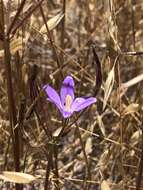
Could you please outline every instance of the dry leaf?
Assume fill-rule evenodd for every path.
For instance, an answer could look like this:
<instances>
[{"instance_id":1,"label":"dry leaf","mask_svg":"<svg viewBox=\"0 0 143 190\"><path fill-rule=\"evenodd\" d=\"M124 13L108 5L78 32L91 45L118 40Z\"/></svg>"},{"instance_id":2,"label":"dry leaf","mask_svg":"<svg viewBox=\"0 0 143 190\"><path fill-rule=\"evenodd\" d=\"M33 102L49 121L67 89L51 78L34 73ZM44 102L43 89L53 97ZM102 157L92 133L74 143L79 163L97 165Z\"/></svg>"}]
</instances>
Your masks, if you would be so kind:
<instances>
[{"instance_id":1,"label":"dry leaf","mask_svg":"<svg viewBox=\"0 0 143 190\"><path fill-rule=\"evenodd\" d=\"M114 83L114 76L115 78L114 73L114 66L116 65L114 65L110 72L109 72L107 80L106 80L105 84L104 88L105 86L104 92L105 90L104 94L103 107L103 111L105 109L106 105L112 90Z\"/></svg>"},{"instance_id":2,"label":"dry leaf","mask_svg":"<svg viewBox=\"0 0 143 190\"><path fill-rule=\"evenodd\" d=\"M111 190L107 181L106 180L103 180L102 184L101 182L101 190Z\"/></svg>"},{"instance_id":3,"label":"dry leaf","mask_svg":"<svg viewBox=\"0 0 143 190\"><path fill-rule=\"evenodd\" d=\"M123 115L125 115L133 113L138 111L139 109L139 104L133 103L131 104L125 108L124 113L123 111Z\"/></svg>"},{"instance_id":4,"label":"dry leaf","mask_svg":"<svg viewBox=\"0 0 143 190\"><path fill-rule=\"evenodd\" d=\"M54 137L58 137L63 128L64 127L60 127L54 131L53 136Z\"/></svg>"},{"instance_id":5,"label":"dry leaf","mask_svg":"<svg viewBox=\"0 0 143 190\"><path fill-rule=\"evenodd\" d=\"M53 30L60 22L64 16L64 14L62 13L60 13L58 14L52 18L48 20L47 24L49 29L49 30ZM40 30L40 33L46 33L47 31L46 27L47 26L43 25Z\"/></svg>"},{"instance_id":6,"label":"dry leaf","mask_svg":"<svg viewBox=\"0 0 143 190\"><path fill-rule=\"evenodd\" d=\"M132 146L136 145L139 141L140 138L142 134L142 131L140 130L136 130L138 131L135 131L131 137L130 142Z\"/></svg>"},{"instance_id":7,"label":"dry leaf","mask_svg":"<svg viewBox=\"0 0 143 190\"><path fill-rule=\"evenodd\" d=\"M17 172L5 171L0 175L0 179L1 179L8 182L18 183L23 184L27 184L32 182L37 179L38 178L36 178L33 176L29 174Z\"/></svg>"}]
</instances>

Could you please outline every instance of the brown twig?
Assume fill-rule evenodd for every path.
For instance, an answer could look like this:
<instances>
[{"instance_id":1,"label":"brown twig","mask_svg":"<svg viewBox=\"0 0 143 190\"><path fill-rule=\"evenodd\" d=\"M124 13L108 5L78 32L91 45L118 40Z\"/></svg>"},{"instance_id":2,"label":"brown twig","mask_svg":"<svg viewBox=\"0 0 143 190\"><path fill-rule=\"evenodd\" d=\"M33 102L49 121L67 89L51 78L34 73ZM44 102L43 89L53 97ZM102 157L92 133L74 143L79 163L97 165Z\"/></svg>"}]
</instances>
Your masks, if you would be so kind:
<instances>
[{"instance_id":1,"label":"brown twig","mask_svg":"<svg viewBox=\"0 0 143 190\"><path fill-rule=\"evenodd\" d=\"M14 27L18 17L20 14L26 2L26 0L23 0L20 5L15 16L8 29L7 35L8 37L11 32L13 28Z\"/></svg>"},{"instance_id":2,"label":"brown twig","mask_svg":"<svg viewBox=\"0 0 143 190\"><path fill-rule=\"evenodd\" d=\"M47 36L49 39L53 52L54 56L55 56L58 68L62 67L61 66L60 58L59 57L53 42L52 36L49 29L46 19L43 9L41 5L39 5L41 14L45 25L46 27L47 32ZM60 68L60 73L63 80L63 74L61 69ZM40 0L36 0L38 1Z\"/></svg>"},{"instance_id":3,"label":"brown twig","mask_svg":"<svg viewBox=\"0 0 143 190\"><path fill-rule=\"evenodd\" d=\"M14 137L14 132L17 137L17 130L14 131L13 127L15 126L17 122L16 115L16 111L14 97L13 92L12 79L12 75L10 61L10 56L9 43L9 39L6 37L5 36L4 42L5 58L5 66L7 81L7 90L8 98L9 112L9 116L10 120L13 133L13 137ZM15 166L17 171L19 169L19 165L18 161L19 162L17 158L16 153L15 154L15 163L16 165ZM14 138L13 138L14 144L16 139ZM16 151L15 147L14 145L14 148ZM17 150L18 152L18 149Z\"/></svg>"},{"instance_id":4,"label":"brown twig","mask_svg":"<svg viewBox=\"0 0 143 190\"><path fill-rule=\"evenodd\" d=\"M16 26L12 29L11 34L14 35L19 27L21 27L25 21L25 20L29 18L31 14L35 11L44 0L39 0L39 2L32 8L31 9L25 16L25 18L24 16L22 20L20 20L20 22L16 25L18 26Z\"/></svg>"},{"instance_id":5,"label":"brown twig","mask_svg":"<svg viewBox=\"0 0 143 190\"><path fill-rule=\"evenodd\" d=\"M57 190L60 190L59 183L59 177L58 164L58 148L55 143L54 148L54 150L53 151L55 160L54 160L55 174L56 178L55 185Z\"/></svg>"},{"instance_id":6,"label":"brown twig","mask_svg":"<svg viewBox=\"0 0 143 190\"><path fill-rule=\"evenodd\" d=\"M134 13L134 2L135 1L131 0L131 19L132 29L133 43L134 51L136 47L136 39L135 34L136 36L135 25L135 20L134 16L135 18Z\"/></svg>"},{"instance_id":7,"label":"brown twig","mask_svg":"<svg viewBox=\"0 0 143 190\"><path fill-rule=\"evenodd\" d=\"M75 122L76 127L76 131L79 139L80 140L80 144L82 148L83 153L85 162L86 163L87 175L85 181L85 189L88 190L90 188L90 184L88 184L87 185L86 180L91 180L91 175L90 168L88 160L86 153L84 144L81 136L79 127L78 126L77 122Z\"/></svg>"},{"instance_id":8,"label":"brown twig","mask_svg":"<svg viewBox=\"0 0 143 190\"><path fill-rule=\"evenodd\" d=\"M139 164L138 173L136 181L136 190L142 190L142 186L141 188L142 184L143 178L143 128L142 131L142 137L141 141L142 141L141 145L142 149L141 156Z\"/></svg>"},{"instance_id":9,"label":"brown twig","mask_svg":"<svg viewBox=\"0 0 143 190\"><path fill-rule=\"evenodd\" d=\"M138 173L136 179L136 190L142 190L143 182L143 112L141 108L140 113L141 116L140 119L142 121L140 127L142 132L141 135L141 148L140 159L138 169ZM142 90L140 90L139 98L140 96L139 101L140 105L142 106L143 99L142 98Z\"/></svg>"},{"instance_id":10,"label":"brown twig","mask_svg":"<svg viewBox=\"0 0 143 190\"><path fill-rule=\"evenodd\" d=\"M65 47L64 41L65 35L65 19L66 5L66 0L63 0L63 12L64 16L61 22L61 48L64 49Z\"/></svg>"},{"instance_id":11,"label":"brown twig","mask_svg":"<svg viewBox=\"0 0 143 190\"><path fill-rule=\"evenodd\" d=\"M95 47L94 46L92 47L93 53L94 58L93 56L93 62L96 66L96 87L94 92L94 96L96 96L98 93L101 87L102 83L102 77L101 64L97 54L95 50Z\"/></svg>"},{"instance_id":12,"label":"brown twig","mask_svg":"<svg viewBox=\"0 0 143 190\"><path fill-rule=\"evenodd\" d=\"M53 146L55 145L52 144L48 146L49 150L48 163L47 162L46 174L45 179L44 190L48 190L49 186L49 181L50 171L53 166Z\"/></svg>"},{"instance_id":13,"label":"brown twig","mask_svg":"<svg viewBox=\"0 0 143 190\"><path fill-rule=\"evenodd\" d=\"M12 83L12 79L11 62L10 45L10 40L8 36L4 33L4 56L5 68L7 83L7 89L8 101L9 117L11 129L11 133L13 145L13 152L14 156L15 170L18 171L20 170L20 165L19 148L19 129L17 128L14 129L14 126L15 128L17 122L16 113L16 109L14 95L13 87ZM16 184L16 190L20 190L21 189L20 185ZM4 11L3 12L4 14ZM3 16L4 18L4 15Z\"/></svg>"}]
</instances>

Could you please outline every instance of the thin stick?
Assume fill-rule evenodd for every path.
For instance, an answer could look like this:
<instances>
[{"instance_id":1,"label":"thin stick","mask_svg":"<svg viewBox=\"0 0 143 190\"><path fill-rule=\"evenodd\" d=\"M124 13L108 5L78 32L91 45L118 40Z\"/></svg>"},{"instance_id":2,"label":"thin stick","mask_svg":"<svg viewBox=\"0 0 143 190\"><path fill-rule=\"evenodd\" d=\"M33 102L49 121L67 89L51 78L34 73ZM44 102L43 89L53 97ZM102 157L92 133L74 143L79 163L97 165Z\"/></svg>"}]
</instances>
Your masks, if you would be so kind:
<instances>
[{"instance_id":1,"label":"thin stick","mask_svg":"<svg viewBox=\"0 0 143 190\"><path fill-rule=\"evenodd\" d=\"M49 154L47 166L46 171L45 182L44 186L44 190L48 190L49 186L49 181L50 171L53 165L53 145L52 143L49 147Z\"/></svg>"},{"instance_id":2,"label":"thin stick","mask_svg":"<svg viewBox=\"0 0 143 190\"><path fill-rule=\"evenodd\" d=\"M141 150L140 159L138 167L138 173L136 179L136 190L140 190L142 189L143 181L143 112L141 108L140 113L141 117L140 115L140 121L142 121L140 125L141 131L142 131L141 136ZM140 90L139 98L140 96L139 102L142 107L143 98L142 100L142 90Z\"/></svg>"},{"instance_id":3,"label":"thin stick","mask_svg":"<svg viewBox=\"0 0 143 190\"><path fill-rule=\"evenodd\" d=\"M55 143L53 153L54 151L55 165L55 171L56 179L58 180L55 181L56 185L56 189L59 190L60 190L59 183L59 178L58 163L58 149L57 145L60 140L60 139L62 136L69 120L67 119L63 119L62 124L63 125L62 130L61 130L59 135L58 136L54 141Z\"/></svg>"},{"instance_id":4,"label":"thin stick","mask_svg":"<svg viewBox=\"0 0 143 190\"><path fill-rule=\"evenodd\" d=\"M120 137L121 151L120 149L121 153L120 155L121 159L121 173L123 180L122 188L123 190L125 189L124 186L124 175L123 160L123 153L122 155L123 150L122 152L123 146L123 130L122 119L121 115L122 111L122 106L121 108L122 104L122 101L120 96L121 92L121 85L120 70L120 63L118 59L119 58L118 55L115 61L116 64L117 60L118 60L117 66L118 80L118 84L119 88L118 92L119 98L118 96L119 100L119 121L120 133Z\"/></svg>"},{"instance_id":5,"label":"thin stick","mask_svg":"<svg viewBox=\"0 0 143 190\"><path fill-rule=\"evenodd\" d=\"M63 0L63 12L64 16L61 22L61 48L64 49L65 47L64 41L65 33L65 19L66 5L66 0Z\"/></svg>"},{"instance_id":6,"label":"thin stick","mask_svg":"<svg viewBox=\"0 0 143 190\"><path fill-rule=\"evenodd\" d=\"M5 66L7 82L7 88L8 100L9 112L9 116L12 129L14 125L15 126L17 122L16 116L16 112L15 103L13 92L12 79L11 67L10 62L10 56L9 43L9 39L5 37L4 42L5 58ZM15 155L15 161L16 170L18 170L19 166L18 162L19 162L17 158L16 158L18 155L17 156ZM18 133L17 135L17 130L14 131L12 130L15 134L17 137ZM14 144L15 142L16 144L15 139L17 142L18 138L16 139L13 138ZM18 148L18 144L17 146L16 150L17 150L17 155L19 149L17 149Z\"/></svg>"},{"instance_id":7,"label":"thin stick","mask_svg":"<svg viewBox=\"0 0 143 190\"><path fill-rule=\"evenodd\" d=\"M136 190L141 190L142 188L141 189L143 174L143 128L142 130L142 147L141 145L142 148L141 157L139 165L137 178L136 181Z\"/></svg>"},{"instance_id":8,"label":"thin stick","mask_svg":"<svg viewBox=\"0 0 143 190\"><path fill-rule=\"evenodd\" d=\"M9 37L4 34L4 52L5 56L4 57L5 67L7 83L7 89L8 101L9 117L11 129L11 133L13 145L14 162L15 164L15 171L19 171L20 170L20 166L19 147L19 128L16 128L14 131L14 126L16 126L17 120L16 115L16 111L14 95L12 83L12 79L11 62L10 45L10 41ZM16 190L21 190L21 186L17 184L16 185Z\"/></svg>"},{"instance_id":9,"label":"thin stick","mask_svg":"<svg viewBox=\"0 0 143 190\"><path fill-rule=\"evenodd\" d=\"M39 0L39 2L31 9L32 10L28 12L25 16L17 25L17 26L14 27L11 32L13 35L15 34L18 28L22 26L26 19L28 19L30 16L39 6L44 0Z\"/></svg>"},{"instance_id":10,"label":"thin stick","mask_svg":"<svg viewBox=\"0 0 143 190\"><path fill-rule=\"evenodd\" d=\"M23 0L20 5L20 7L19 7L15 16L8 29L7 35L8 37L10 33L13 28L14 27L18 17L20 14L26 2L26 0Z\"/></svg>"},{"instance_id":11,"label":"thin stick","mask_svg":"<svg viewBox=\"0 0 143 190\"><path fill-rule=\"evenodd\" d=\"M59 177L58 164L58 148L55 143L54 148L54 154L55 162L54 160L55 166L54 164L55 169L55 173L56 177L55 184L57 190L60 190L59 183Z\"/></svg>"},{"instance_id":12,"label":"thin stick","mask_svg":"<svg viewBox=\"0 0 143 190\"><path fill-rule=\"evenodd\" d=\"M61 63L58 55L55 47L53 42L52 35L51 34L48 26L47 23L43 9L41 5L39 5L41 14L45 25L46 27L47 32L47 36L49 39L53 52L54 56L55 56L58 68L62 67L61 66ZM63 80L63 74L61 69L60 68L60 73ZM38 0L37 0L38 2L40 1Z\"/></svg>"},{"instance_id":13,"label":"thin stick","mask_svg":"<svg viewBox=\"0 0 143 190\"><path fill-rule=\"evenodd\" d=\"M77 124L77 122L75 122L77 134L79 138L83 153L86 165L87 173L86 179L87 177L86 181L87 179L90 180L91 180L91 175L90 168L88 160L86 153L84 144L82 140L81 133L80 135L80 130ZM88 184L86 183L85 189L89 190L88 189L90 188L90 184Z\"/></svg>"},{"instance_id":14,"label":"thin stick","mask_svg":"<svg viewBox=\"0 0 143 190\"><path fill-rule=\"evenodd\" d=\"M135 18L134 13L134 6L133 8L134 4L133 0L131 0L131 17L132 31L133 43L134 51L136 47L136 41L135 34L136 36L135 25L135 20L134 16Z\"/></svg>"}]
</instances>

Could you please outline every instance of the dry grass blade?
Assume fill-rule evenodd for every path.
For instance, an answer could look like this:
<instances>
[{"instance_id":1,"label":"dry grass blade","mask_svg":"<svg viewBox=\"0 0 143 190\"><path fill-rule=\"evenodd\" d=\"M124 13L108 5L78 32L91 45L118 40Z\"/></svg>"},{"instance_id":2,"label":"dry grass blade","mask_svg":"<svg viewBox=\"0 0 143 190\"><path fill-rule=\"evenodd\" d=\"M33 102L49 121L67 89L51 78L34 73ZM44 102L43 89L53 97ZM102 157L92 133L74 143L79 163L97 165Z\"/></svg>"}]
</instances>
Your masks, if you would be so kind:
<instances>
[{"instance_id":1,"label":"dry grass blade","mask_svg":"<svg viewBox=\"0 0 143 190\"><path fill-rule=\"evenodd\" d=\"M1 59L4 58L4 50L0 50L0 57Z\"/></svg>"},{"instance_id":2,"label":"dry grass blade","mask_svg":"<svg viewBox=\"0 0 143 190\"><path fill-rule=\"evenodd\" d=\"M32 182L36 180L37 179L33 176L29 174L17 172L5 171L0 175L0 179L1 179L8 182L23 184L27 184Z\"/></svg>"},{"instance_id":3,"label":"dry grass blade","mask_svg":"<svg viewBox=\"0 0 143 190\"><path fill-rule=\"evenodd\" d=\"M30 4L27 4L23 7L22 14L24 14L29 11L32 7L33 6L31 2ZM17 11L13 11L10 16L10 17L14 17L15 16Z\"/></svg>"},{"instance_id":4,"label":"dry grass blade","mask_svg":"<svg viewBox=\"0 0 143 190\"><path fill-rule=\"evenodd\" d=\"M111 190L111 188L109 186L108 182L106 180L103 180L102 184L101 182L101 190Z\"/></svg>"},{"instance_id":5,"label":"dry grass blade","mask_svg":"<svg viewBox=\"0 0 143 190\"><path fill-rule=\"evenodd\" d=\"M130 80L129 81L122 84L122 88L128 88L142 81L143 79L143 74L141 74L136 77Z\"/></svg>"},{"instance_id":6,"label":"dry grass blade","mask_svg":"<svg viewBox=\"0 0 143 190\"><path fill-rule=\"evenodd\" d=\"M97 121L100 129L104 137L106 135L105 131L105 127L103 121L102 122L102 118L99 114L97 117Z\"/></svg>"},{"instance_id":7,"label":"dry grass blade","mask_svg":"<svg viewBox=\"0 0 143 190\"><path fill-rule=\"evenodd\" d=\"M48 27L49 30L53 30L60 22L64 16L64 14L60 13L58 14L52 18L50 19L49 19L47 23ZM43 25L40 30L40 33L46 33L47 31L46 27L47 26Z\"/></svg>"},{"instance_id":8,"label":"dry grass blade","mask_svg":"<svg viewBox=\"0 0 143 190\"><path fill-rule=\"evenodd\" d=\"M80 1L72 0L68 1L64 0L53 1L39 0L34 1L22 0L0 0L0 101L0 165L2 169L0 173L0 190L7 190L11 189L20 190L38 189L42 190L61 189L92 190L96 189L107 190L113 189L120 190L141 189L143 182L143 132L142 128L143 120L143 91L142 87L143 79L143 64L142 60L143 56L142 45L143 27L142 29L143 20L142 16L143 8L141 1L117 1L113 0L105 1L84 0ZM65 107L65 101L68 94L72 97L69 114ZM75 88L71 88L72 80L63 82L68 75L74 79ZM76 97L85 99L85 103L81 104L75 101ZM93 96L97 98L96 104L90 105ZM48 91L43 90L44 85L51 85Z\"/></svg>"},{"instance_id":9,"label":"dry grass blade","mask_svg":"<svg viewBox=\"0 0 143 190\"><path fill-rule=\"evenodd\" d=\"M114 70L115 64L109 73L108 76L108 77L105 83L104 90L104 94L103 107L103 111L105 109L106 105L112 90L114 83L114 78L115 78L114 74Z\"/></svg>"},{"instance_id":10,"label":"dry grass blade","mask_svg":"<svg viewBox=\"0 0 143 190\"><path fill-rule=\"evenodd\" d=\"M100 169L104 168L105 164L107 167L107 163L108 161L110 156L109 151L110 150L105 150L102 154L98 162L97 166L101 167L100 168Z\"/></svg>"},{"instance_id":11,"label":"dry grass blade","mask_svg":"<svg viewBox=\"0 0 143 190\"><path fill-rule=\"evenodd\" d=\"M109 32L110 36L113 41L114 45L114 48L118 51L120 51L120 48L118 44L118 37L117 33L118 29L118 25L116 23L113 15L114 11L114 6L112 2L113 1L109 1L110 3L109 2L110 6L110 9L108 4L107 8L108 6L108 11L106 13L106 17L108 22L109 28Z\"/></svg>"},{"instance_id":12,"label":"dry grass blade","mask_svg":"<svg viewBox=\"0 0 143 190\"><path fill-rule=\"evenodd\" d=\"M86 141L85 148L85 150L87 154L88 155L92 153L92 138L90 137L88 137Z\"/></svg>"},{"instance_id":13,"label":"dry grass blade","mask_svg":"<svg viewBox=\"0 0 143 190\"><path fill-rule=\"evenodd\" d=\"M32 8L32 3L28 3L30 4L26 4L23 9L23 14L30 10L31 6Z\"/></svg>"}]
</instances>

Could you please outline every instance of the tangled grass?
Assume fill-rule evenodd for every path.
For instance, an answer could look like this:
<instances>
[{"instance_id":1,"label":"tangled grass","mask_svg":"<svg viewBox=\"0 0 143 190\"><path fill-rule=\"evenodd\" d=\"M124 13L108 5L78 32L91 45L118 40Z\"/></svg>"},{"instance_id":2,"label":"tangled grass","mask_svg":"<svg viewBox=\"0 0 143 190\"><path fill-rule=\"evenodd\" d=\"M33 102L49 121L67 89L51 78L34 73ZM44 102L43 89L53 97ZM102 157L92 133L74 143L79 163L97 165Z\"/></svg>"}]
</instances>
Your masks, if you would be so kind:
<instances>
[{"instance_id":1,"label":"tangled grass","mask_svg":"<svg viewBox=\"0 0 143 190\"><path fill-rule=\"evenodd\" d=\"M142 190L143 172L143 136L142 127L143 115L142 108L143 104L142 95L142 82L143 78L142 69L142 63L143 49L142 45L143 27L143 21L142 17L143 5L143 1L125 0L118 1L116 0L67 0L57 0L53 1L39 0L0 0L0 95L1 99L0 104L0 165L1 171L0 180L0 188L3 190L9 190L14 188L18 190L38 189L43 190L63 189L61 190L95 189L108 190L112 189L123 190ZM63 119L56 107L46 100L46 95L42 89L43 85L48 84L54 86L59 91L63 79L68 75L72 76L75 82L75 92L76 96L96 96L98 102L84 111L75 114L67 120Z\"/></svg>"}]
</instances>

